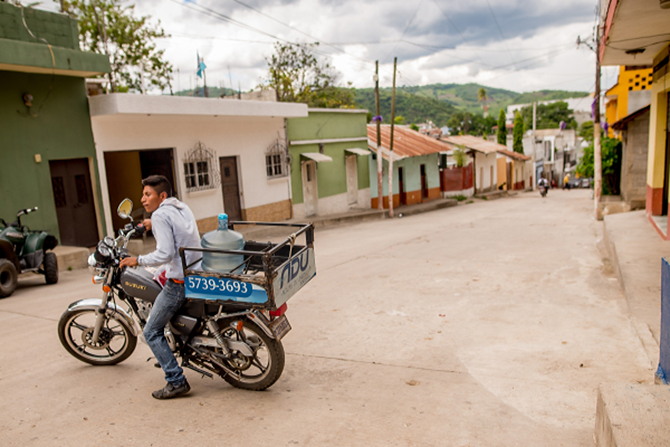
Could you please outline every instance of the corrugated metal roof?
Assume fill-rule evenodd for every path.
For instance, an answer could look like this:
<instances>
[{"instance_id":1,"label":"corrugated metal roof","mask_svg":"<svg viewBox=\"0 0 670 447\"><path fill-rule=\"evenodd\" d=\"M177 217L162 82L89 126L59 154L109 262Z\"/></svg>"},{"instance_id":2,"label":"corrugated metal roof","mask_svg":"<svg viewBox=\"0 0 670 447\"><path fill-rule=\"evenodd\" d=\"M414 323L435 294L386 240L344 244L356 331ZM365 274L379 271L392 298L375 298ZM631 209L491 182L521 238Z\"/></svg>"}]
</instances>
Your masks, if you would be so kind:
<instances>
[{"instance_id":1,"label":"corrugated metal roof","mask_svg":"<svg viewBox=\"0 0 670 447\"><path fill-rule=\"evenodd\" d=\"M415 156L419 156L443 152L447 152L455 148L450 144L422 134L406 127L398 126L394 126L394 142L393 155L394 160ZM390 142L390 125L381 125L380 130L381 136L382 156L388 159L388 155ZM377 139L376 124L367 125L368 145L371 151L376 152L377 144Z\"/></svg>"},{"instance_id":2,"label":"corrugated metal roof","mask_svg":"<svg viewBox=\"0 0 670 447\"><path fill-rule=\"evenodd\" d=\"M442 137L442 140L457 145L486 154L498 153L519 161L526 161L531 159L529 156L509 150L507 146L486 140L482 138L469 135L461 135L457 136L446 136Z\"/></svg>"},{"instance_id":3,"label":"corrugated metal roof","mask_svg":"<svg viewBox=\"0 0 670 447\"><path fill-rule=\"evenodd\" d=\"M525 155L517 152L511 151L507 149L499 149L497 152L499 153L515 160L522 161L527 161L531 159L531 157Z\"/></svg>"},{"instance_id":4,"label":"corrugated metal roof","mask_svg":"<svg viewBox=\"0 0 670 447\"><path fill-rule=\"evenodd\" d=\"M469 135L459 135L457 136L443 136L440 140L459 146L463 146L468 149L474 150L486 154L495 153L507 147L493 142L488 141L482 138Z\"/></svg>"}]
</instances>

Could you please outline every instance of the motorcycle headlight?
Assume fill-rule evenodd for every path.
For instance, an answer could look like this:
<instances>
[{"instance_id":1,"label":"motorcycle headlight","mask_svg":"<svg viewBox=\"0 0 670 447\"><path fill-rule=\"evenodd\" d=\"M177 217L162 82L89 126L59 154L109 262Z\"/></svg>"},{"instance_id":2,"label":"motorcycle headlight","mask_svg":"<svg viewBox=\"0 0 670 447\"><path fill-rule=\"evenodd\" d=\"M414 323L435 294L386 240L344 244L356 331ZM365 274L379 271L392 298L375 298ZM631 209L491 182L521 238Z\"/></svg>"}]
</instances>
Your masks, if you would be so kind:
<instances>
[{"instance_id":1,"label":"motorcycle headlight","mask_svg":"<svg viewBox=\"0 0 670 447\"><path fill-rule=\"evenodd\" d=\"M93 255L95 259L98 263L104 263L110 259L112 255L112 249L105 240L99 242Z\"/></svg>"}]
</instances>

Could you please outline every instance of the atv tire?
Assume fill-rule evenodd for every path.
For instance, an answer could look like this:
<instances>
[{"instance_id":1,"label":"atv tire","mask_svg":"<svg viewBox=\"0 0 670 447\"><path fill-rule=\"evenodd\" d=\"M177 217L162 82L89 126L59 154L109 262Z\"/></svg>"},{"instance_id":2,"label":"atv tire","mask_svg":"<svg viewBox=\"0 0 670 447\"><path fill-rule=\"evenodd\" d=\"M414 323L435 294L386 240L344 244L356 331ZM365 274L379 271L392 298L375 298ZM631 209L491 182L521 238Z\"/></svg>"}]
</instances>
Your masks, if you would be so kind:
<instances>
[{"instance_id":1,"label":"atv tire","mask_svg":"<svg viewBox=\"0 0 670 447\"><path fill-rule=\"evenodd\" d=\"M18 273L13 263L6 259L0 259L0 298L8 297L14 292L17 286L18 278Z\"/></svg>"},{"instance_id":2,"label":"atv tire","mask_svg":"<svg viewBox=\"0 0 670 447\"><path fill-rule=\"evenodd\" d=\"M47 252L44 256L43 264L43 268L45 279L47 284L54 284L58 282L58 266L56 254L52 252Z\"/></svg>"}]
</instances>

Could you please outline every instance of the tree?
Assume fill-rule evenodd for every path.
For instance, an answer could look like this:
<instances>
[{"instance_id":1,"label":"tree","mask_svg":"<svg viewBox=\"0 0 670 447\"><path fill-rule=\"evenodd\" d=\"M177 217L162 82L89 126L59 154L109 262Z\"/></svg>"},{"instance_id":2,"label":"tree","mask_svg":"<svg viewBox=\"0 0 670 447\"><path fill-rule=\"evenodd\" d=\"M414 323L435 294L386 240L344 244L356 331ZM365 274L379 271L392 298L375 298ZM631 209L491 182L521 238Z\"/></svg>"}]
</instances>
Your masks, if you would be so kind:
<instances>
[{"instance_id":1,"label":"tree","mask_svg":"<svg viewBox=\"0 0 670 447\"><path fill-rule=\"evenodd\" d=\"M506 118L506 114L504 109L501 109L499 115L497 123L497 140L498 144L505 145L507 144L507 139Z\"/></svg>"},{"instance_id":2,"label":"tree","mask_svg":"<svg viewBox=\"0 0 670 447\"><path fill-rule=\"evenodd\" d=\"M171 87L172 65L164 58L164 50L157 49L155 39L169 37L160 27L160 23L155 26L149 23L149 16L134 18L134 5L124 5L124 0L59 0L62 11L78 21L80 41L85 50L108 55L112 71L109 75L112 91L146 91L147 85L163 90Z\"/></svg>"},{"instance_id":3,"label":"tree","mask_svg":"<svg viewBox=\"0 0 670 447\"><path fill-rule=\"evenodd\" d=\"M615 138L603 137L601 141L602 172L603 184L603 195L615 195L620 193L620 182L621 160L622 142ZM592 178L594 174L594 163L593 154L594 150L593 141L589 146L585 148L582 158L576 168L576 173L581 177Z\"/></svg>"},{"instance_id":4,"label":"tree","mask_svg":"<svg viewBox=\"0 0 670 447\"><path fill-rule=\"evenodd\" d=\"M579 136L583 138L586 142L592 143L594 138L594 133L593 128L594 126L593 121L587 121L583 123L582 124L579 129Z\"/></svg>"},{"instance_id":5,"label":"tree","mask_svg":"<svg viewBox=\"0 0 670 447\"><path fill-rule=\"evenodd\" d=\"M316 43L299 44L275 42L274 48L275 52L270 58L265 58L268 66L269 77L266 82L268 86L275 90L277 100L284 102L302 102L314 107L328 107L333 108L354 105L353 91L336 87L337 74L328 63L320 62L314 54L314 49L320 44Z\"/></svg>"},{"instance_id":6,"label":"tree","mask_svg":"<svg viewBox=\"0 0 670 447\"><path fill-rule=\"evenodd\" d=\"M577 124L572 115L573 111L568 108L568 104L563 101L559 101L546 104L538 104L536 108L536 129L550 129L559 128L561 121L565 122L567 128L573 129L577 129ZM521 108L521 114L523 118L525 129L531 129L532 125L533 115L532 106Z\"/></svg>"},{"instance_id":7,"label":"tree","mask_svg":"<svg viewBox=\"0 0 670 447\"><path fill-rule=\"evenodd\" d=\"M489 107L487 103L489 100L486 90L483 88L479 88L477 96L478 96L478 100L481 104L483 111L483 116L486 117L488 116L488 109Z\"/></svg>"},{"instance_id":8,"label":"tree","mask_svg":"<svg viewBox=\"0 0 670 447\"><path fill-rule=\"evenodd\" d=\"M467 159L467 152L466 148L462 145L458 145L458 148L453 150L453 151L452 155L457 167L459 167L459 168L464 166Z\"/></svg>"},{"instance_id":9,"label":"tree","mask_svg":"<svg viewBox=\"0 0 670 447\"><path fill-rule=\"evenodd\" d=\"M466 135L485 136L490 134L495 121L492 117L484 117L478 114L474 115L472 113L465 111L457 111L451 115L447 121L447 126L450 130L450 135Z\"/></svg>"},{"instance_id":10,"label":"tree","mask_svg":"<svg viewBox=\"0 0 670 447\"><path fill-rule=\"evenodd\" d=\"M514 118L513 133L513 150L519 153L523 153L523 140L524 126L522 114L517 111Z\"/></svg>"}]
</instances>

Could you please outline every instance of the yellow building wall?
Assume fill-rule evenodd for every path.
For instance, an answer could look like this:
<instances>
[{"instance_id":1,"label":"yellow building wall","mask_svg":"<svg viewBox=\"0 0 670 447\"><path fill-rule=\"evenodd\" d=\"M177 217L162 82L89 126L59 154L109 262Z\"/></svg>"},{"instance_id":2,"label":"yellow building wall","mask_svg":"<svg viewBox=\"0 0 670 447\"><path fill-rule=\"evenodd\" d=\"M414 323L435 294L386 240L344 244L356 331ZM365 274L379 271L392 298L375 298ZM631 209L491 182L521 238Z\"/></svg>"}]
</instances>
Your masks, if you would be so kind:
<instances>
[{"instance_id":1,"label":"yellow building wall","mask_svg":"<svg viewBox=\"0 0 670 447\"><path fill-rule=\"evenodd\" d=\"M630 69L620 65L617 83L606 92L606 97L608 101L606 104L605 116L607 123L611 126L608 130L608 136L613 137L615 136L611 125L628 115L628 91L650 90L652 87L652 68Z\"/></svg>"},{"instance_id":2,"label":"yellow building wall","mask_svg":"<svg viewBox=\"0 0 670 447\"><path fill-rule=\"evenodd\" d=\"M667 94L670 90L670 86L664 88L664 82L662 81L654 86L656 87L652 91L652 96L650 112L650 136L648 156L647 184L654 188L662 188L664 176L665 144L665 124L667 121ZM670 74L664 76L666 82L670 82Z\"/></svg>"},{"instance_id":3,"label":"yellow building wall","mask_svg":"<svg viewBox=\"0 0 670 447\"><path fill-rule=\"evenodd\" d=\"M666 136L668 120L668 94L670 90L670 74L667 67L654 74L650 110L650 124L648 154L646 207L648 213L652 215L662 215L663 201L668 202L668 197L663 197L663 187L666 162ZM670 50L666 49L658 54L654 60L655 65L661 58L668 56Z\"/></svg>"}]
</instances>

